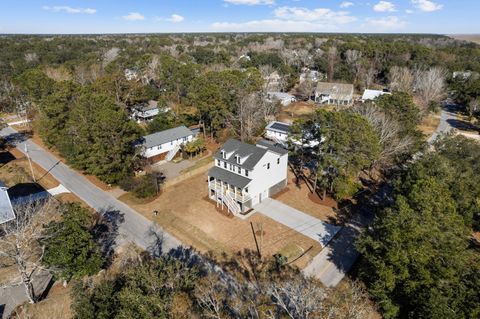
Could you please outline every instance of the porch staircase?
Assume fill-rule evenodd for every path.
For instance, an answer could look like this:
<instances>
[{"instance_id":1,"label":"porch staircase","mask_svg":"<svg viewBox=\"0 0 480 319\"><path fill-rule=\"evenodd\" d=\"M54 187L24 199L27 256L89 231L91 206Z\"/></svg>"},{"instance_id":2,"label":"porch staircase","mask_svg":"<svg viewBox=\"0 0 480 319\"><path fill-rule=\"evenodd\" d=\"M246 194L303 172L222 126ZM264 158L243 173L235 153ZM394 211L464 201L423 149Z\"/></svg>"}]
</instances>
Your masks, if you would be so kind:
<instances>
[{"instance_id":1,"label":"porch staircase","mask_svg":"<svg viewBox=\"0 0 480 319\"><path fill-rule=\"evenodd\" d=\"M165 159L168 161L171 161L175 156L180 149L180 145L176 145L174 149L170 150L167 154Z\"/></svg>"},{"instance_id":2,"label":"porch staircase","mask_svg":"<svg viewBox=\"0 0 480 319\"><path fill-rule=\"evenodd\" d=\"M241 210L240 206L235 200L229 193L230 192L226 192L220 187L216 187L216 193L220 195L221 199L227 207L231 213L235 216L239 216L241 212Z\"/></svg>"},{"instance_id":3,"label":"porch staircase","mask_svg":"<svg viewBox=\"0 0 480 319\"><path fill-rule=\"evenodd\" d=\"M274 142L277 144L279 144L285 146L286 146L286 143L285 142L280 140L277 138L273 136L271 138L273 141Z\"/></svg>"}]
</instances>

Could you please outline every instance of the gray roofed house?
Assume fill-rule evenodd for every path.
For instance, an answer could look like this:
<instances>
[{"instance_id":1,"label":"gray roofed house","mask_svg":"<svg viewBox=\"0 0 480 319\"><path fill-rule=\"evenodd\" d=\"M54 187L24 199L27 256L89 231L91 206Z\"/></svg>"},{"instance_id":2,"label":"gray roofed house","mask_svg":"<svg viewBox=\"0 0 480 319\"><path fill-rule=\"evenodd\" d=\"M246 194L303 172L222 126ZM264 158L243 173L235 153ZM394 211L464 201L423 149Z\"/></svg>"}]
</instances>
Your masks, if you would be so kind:
<instances>
[{"instance_id":1,"label":"gray roofed house","mask_svg":"<svg viewBox=\"0 0 480 319\"><path fill-rule=\"evenodd\" d=\"M265 154L267 151L266 149L257 147L254 145L243 143L237 140L233 139L229 139L214 155L214 159L219 159L228 163L236 165L246 169L252 170L258 162ZM238 155L241 159L245 159L239 164L237 161L236 156ZM222 153L222 152L225 152L225 158Z\"/></svg>"},{"instance_id":2,"label":"gray roofed house","mask_svg":"<svg viewBox=\"0 0 480 319\"><path fill-rule=\"evenodd\" d=\"M184 126L180 126L178 127L169 129L151 134L143 137L143 145L148 148L159 145L182 138L187 137L195 134L191 130Z\"/></svg>"},{"instance_id":3,"label":"gray roofed house","mask_svg":"<svg viewBox=\"0 0 480 319\"><path fill-rule=\"evenodd\" d=\"M245 218L252 211L253 207L264 199L269 197L279 192L286 186L287 182L288 152L284 149L277 147L272 143L264 140L259 141L256 145L244 143L230 138L214 155L214 165L208 172L208 180L209 198L216 202L217 207L226 208L237 217Z\"/></svg>"},{"instance_id":4,"label":"gray roofed house","mask_svg":"<svg viewBox=\"0 0 480 319\"><path fill-rule=\"evenodd\" d=\"M0 224L13 220L16 217L14 212L13 209L7 189L4 184L0 182Z\"/></svg>"},{"instance_id":5,"label":"gray roofed house","mask_svg":"<svg viewBox=\"0 0 480 319\"><path fill-rule=\"evenodd\" d=\"M180 151L182 146L194 140L196 135L191 130L184 126L180 126L178 127L169 129L145 136L137 141L137 146L142 147L142 156L148 159L152 163L163 160L170 161L176 156L181 153Z\"/></svg>"},{"instance_id":6,"label":"gray roofed house","mask_svg":"<svg viewBox=\"0 0 480 319\"><path fill-rule=\"evenodd\" d=\"M273 152L274 153L281 155L288 154L288 150L285 149L285 148L277 146L278 144L274 142L263 139L260 140L255 144L259 147L265 148Z\"/></svg>"},{"instance_id":7,"label":"gray roofed house","mask_svg":"<svg viewBox=\"0 0 480 319\"><path fill-rule=\"evenodd\" d=\"M341 105L348 105L352 103L354 90L353 84L338 83L318 82L315 93L315 102L324 104L322 103Z\"/></svg>"}]
</instances>

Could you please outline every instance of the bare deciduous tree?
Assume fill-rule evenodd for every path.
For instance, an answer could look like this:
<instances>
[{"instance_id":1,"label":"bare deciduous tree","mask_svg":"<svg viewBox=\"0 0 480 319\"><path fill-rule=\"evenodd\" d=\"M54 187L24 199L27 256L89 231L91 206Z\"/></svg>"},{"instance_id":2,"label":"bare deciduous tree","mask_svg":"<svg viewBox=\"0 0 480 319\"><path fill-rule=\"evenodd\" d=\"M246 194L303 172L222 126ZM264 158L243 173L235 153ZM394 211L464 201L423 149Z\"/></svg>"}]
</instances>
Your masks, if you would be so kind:
<instances>
[{"instance_id":1,"label":"bare deciduous tree","mask_svg":"<svg viewBox=\"0 0 480 319\"><path fill-rule=\"evenodd\" d=\"M386 169L391 167L395 163L395 159L400 155L406 153L413 143L412 137L400 137L399 133L401 130L399 123L376 107L372 104L366 103L355 107L351 110L356 113L361 115L366 118L370 125L374 128L378 135L382 146L382 150L378 158L375 162L372 167Z\"/></svg>"},{"instance_id":2,"label":"bare deciduous tree","mask_svg":"<svg viewBox=\"0 0 480 319\"><path fill-rule=\"evenodd\" d=\"M416 70L415 75L414 86L416 91L419 95L424 103L424 107L428 106L432 102L438 102L444 97L446 92L445 83L447 73L443 68L439 67L434 67L428 70L418 69Z\"/></svg>"},{"instance_id":3,"label":"bare deciduous tree","mask_svg":"<svg viewBox=\"0 0 480 319\"><path fill-rule=\"evenodd\" d=\"M334 77L334 74L335 66L338 60L338 51L336 47L335 46L331 46L333 47L330 47L327 54L328 70L328 75L327 73L328 79L329 81L333 81Z\"/></svg>"},{"instance_id":4,"label":"bare deciduous tree","mask_svg":"<svg viewBox=\"0 0 480 319\"><path fill-rule=\"evenodd\" d=\"M372 85L378 72L373 66L369 66L365 71L363 75L365 87L368 88Z\"/></svg>"},{"instance_id":5,"label":"bare deciduous tree","mask_svg":"<svg viewBox=\"0 0 480 319\"><path fill-rule=\"evenodd\" d=\"M40 202L33 202L20 206L15 209L16 215L15 219L1 225L0 252L0 256L10 265L16 266L19 277L17 278L18 282L11 282L9 286L24 284L26 295L30 303L34 303L37 301L32 280L37 271L42 269L41 263L45 248L41 242L44 237L44 225L48 220L56 208L52 200Z\"/></svg>"},{"instance_id":6,"label":"bare deciduous tree","mask_svg":"<svg viewBox=\"0 0 480 319\"><path fill-rule=\"evenodd\" d=\"M267 119L274 114L276 107L274 103L270 103L263 98L262 94L255 93L253 94L249 94L240 98L237 107L236 111L231 117L232 121L235 125L238 134L242 141L251 140L254 138L262 121Z\"/></svg>"},{"instance_id":7,"label":"bare deciduous tree","mask_svg":"<svg viewBox=\"0 0 480 319\"><path fill-rule=\"evenodd\" d=\"M354 50L350 50L350 49L345 52L346 63L347 62L355 71L355 83L358 78L359 74L361 70L361 60L362 54L360 51Z\"/></svg>"},{"instance_id":8,"label":"bare deciduous tree","mask_svg":"<svg viewBox=\"0 0 480 319\"><path fill-rule=\"evenodd\" d=\"M466 109L469 116L473 116L474 115L480 111L480 100L479 98L471 100L468 104L467 103Z\"/></svg>"},{"instance_id":9,"label":"bare deciduous tree","mask_svg":"<svg viewBox=\"0 0 480 319\"><path fill-rule=\"evenodd\" d=\"M314 92L316 84L310 77L306 77L304 81L303 81L298 85L297 92L298 94L301 98L310 100Z\"/></svg>"},{"instance_id":10,"label":"bare deciduous tree","mask_svg":"<svg viewBox=\"0 0 480 319\"><path fill-rule=\"evenodd\" d=\"M393 66L390 70L389 75L390 89L394 91L400 91L404 92L411 93L413 88L414 76L412 71L408 67L403 67Z\"/></svg>"}]
</instances>

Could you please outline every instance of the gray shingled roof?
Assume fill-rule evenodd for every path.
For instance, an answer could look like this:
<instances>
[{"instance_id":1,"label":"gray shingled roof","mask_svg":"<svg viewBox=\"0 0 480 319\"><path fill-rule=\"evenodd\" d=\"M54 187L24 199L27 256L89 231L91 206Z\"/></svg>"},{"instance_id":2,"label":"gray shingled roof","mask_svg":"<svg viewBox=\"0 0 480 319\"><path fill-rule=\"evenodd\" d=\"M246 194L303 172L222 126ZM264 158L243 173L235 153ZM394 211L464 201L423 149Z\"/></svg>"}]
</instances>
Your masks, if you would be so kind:
<instances>
[{"instance_id":1,"label":"gray shingled roof","mask_svg":"<svg viewBox=\"0 0 480 319\"><path fill-rule=\"evenodd\" d=\"M257 142L257 146L264 147L271 151L272 152L279 155L284 155L288 153L288 150L285 149L281 147L276 146L274 142L263 139L262 139Z\"/></svg>"},{"instance_id":2,"label":"gray shingled roof","mask_svg":"<svg viewBox=\"0 0 480 319\"><path fill-rule=\"evenodd\" d=\"M266 153L267 151L266 149L249 144L241 142L234 139L230 139L214 154L214 158L239 166L245 169L252 170L255 166ZM236 162L236 155L238 155L242 158L248 157L241 165ZM233 152L228 158L224 159L221 153L222 149L226 151L227 155Z\"/></svg>"},{"instance_id":3,"label":"gray shingled roof","mask_svg":"<svg viewBox=\"0 0 480 319\"><path fill-rule=\"evenodd\" d=\"M15 219L15 214L13 210L9 196L6 188L2 187L0 187L0 224L2 224L11 220Z\"/></svg>"},{"instance_id":4,"label":"gray shingled roof","mask_svg":"<svg viewBox=\"0 0 480 319\"><path fill-rule=\"evenodd\" d=\"M217 167L212 167L208 172L208 176L221 180L229 184L237 187L242 189L248 185L251 181L251 179L241 176L227 170Z\"/></svg>"},{"instance_id":5,"label":"gray shingled roof","mask_svg":"<svg viewBox=\"0 0 480 319\"><path fill-rule=\"evenodd\" d=\"M335 83L322 82L318 82L316 90L316 94L326 94L330 95L330 98L333 99L344 100L351 99L353 94L354 89L353 84Z\"/></svg>"},{"instance_id":6,"label":"gray shingled roof","mask_svg":"<svg viewBox=\"0 0 480 319\"><path fill-rule=\"evenodd\" d=\"M179 139L190 136L195 134L185 126L180 126L175 128L169 129L159 132L145 136L141 140L141 144L148 148L156 146Z\"/></svg>"}]
</instances>

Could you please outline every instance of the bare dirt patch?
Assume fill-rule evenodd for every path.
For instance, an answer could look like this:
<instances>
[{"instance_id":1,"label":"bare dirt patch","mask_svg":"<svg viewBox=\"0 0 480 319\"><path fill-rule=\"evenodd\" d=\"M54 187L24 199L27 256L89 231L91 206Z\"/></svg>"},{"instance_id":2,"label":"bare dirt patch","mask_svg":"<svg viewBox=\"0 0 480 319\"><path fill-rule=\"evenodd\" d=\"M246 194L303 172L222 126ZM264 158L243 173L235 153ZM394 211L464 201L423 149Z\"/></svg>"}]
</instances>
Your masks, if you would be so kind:
<instances>
[{"instance_id":1,"label":"bare dirt patch","mask_svg":"<svg viewBox=\"0 0 480 319\"><path fill-rule=\"evenodd\" d=\"M459 40L473 42L479 44L480 44L480 35L478 34L468 34L466 35L448 35L452 38Z\"/></svg>"},{"instance_id":2,"label":"bare dirt patch","mask_svg":"<svg viewBox=\"0 0 480 319\"><path fill-rule=\"evenodd\" d=\"M129 203L131 207L146 217L156 222L182 241L202 252L212 251L215 255L219 256L223 253L231 254L246 249L256 250L255 243L250 223L252 222L256 231L263 230L264 234L261 239L260 245L264 255L269 256L280 252L293 243L305 251L312 247L306 254L295 262L297 266L303 268L321 250L321 246L315 241L258 213L245 220L234 218L224 210L219 212L214 202L206 199L207 193L207 179L205 174L199 174L164 190L162 194L150 203L140 204ZM159 212L156 217L153 213L154 209Z\"/></svg>"}]
</instances>

